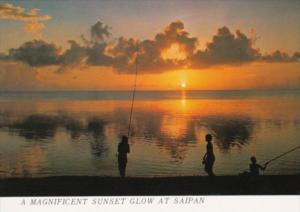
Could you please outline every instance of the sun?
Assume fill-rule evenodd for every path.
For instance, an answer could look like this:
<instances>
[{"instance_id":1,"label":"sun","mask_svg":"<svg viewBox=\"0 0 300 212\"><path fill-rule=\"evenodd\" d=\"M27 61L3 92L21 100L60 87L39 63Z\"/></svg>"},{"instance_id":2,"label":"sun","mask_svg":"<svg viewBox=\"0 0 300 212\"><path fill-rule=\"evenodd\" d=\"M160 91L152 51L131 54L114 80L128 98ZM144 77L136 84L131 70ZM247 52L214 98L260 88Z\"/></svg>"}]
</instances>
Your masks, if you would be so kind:
<instances>
[{"instance_id":1,"label":"sun","mask_svg":"<svg viewBox=\"0 0 300 212\"><path fill-rule=\"evenodd\" d=\"M187 85L186 82L180 82L180 87L183 89L185 89Z\"/></svg>"}]
</instances>

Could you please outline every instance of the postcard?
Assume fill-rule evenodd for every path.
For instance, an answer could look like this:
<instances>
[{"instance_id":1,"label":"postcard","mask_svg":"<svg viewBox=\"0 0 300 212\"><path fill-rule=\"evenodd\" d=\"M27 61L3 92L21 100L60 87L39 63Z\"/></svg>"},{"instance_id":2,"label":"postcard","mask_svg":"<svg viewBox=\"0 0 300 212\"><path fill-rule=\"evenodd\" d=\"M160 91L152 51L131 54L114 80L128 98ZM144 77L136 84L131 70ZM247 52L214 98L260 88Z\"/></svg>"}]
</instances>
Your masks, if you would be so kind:
<instances>
[{"instance_id":1,"label":"postcard","mask_svg":"<svg viewBox=\"0 0 300 212\"><path fill-rule=\"evenodd\" d=\"M57 1L35 0L5 0L0 3L0 212L37 211L97 211L101 210L124 211L152 210L227 211L299 211L300 171L300 1L292 0L283 1L275 0L258 1L237 0L215 1L197 0L90 0L86 1L74 0Z\"/></svg>"}]
</instances>

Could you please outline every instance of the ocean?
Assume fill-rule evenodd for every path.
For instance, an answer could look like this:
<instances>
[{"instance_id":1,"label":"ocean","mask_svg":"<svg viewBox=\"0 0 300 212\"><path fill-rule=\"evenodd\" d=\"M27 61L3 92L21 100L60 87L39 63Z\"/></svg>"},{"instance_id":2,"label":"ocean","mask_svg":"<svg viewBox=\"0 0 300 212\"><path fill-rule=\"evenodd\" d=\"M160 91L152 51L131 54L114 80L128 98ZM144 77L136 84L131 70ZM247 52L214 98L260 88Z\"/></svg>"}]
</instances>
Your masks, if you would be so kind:
<instances>
[{"instance_id":1,"label":"ocean","mask_svg":"<svg viewBox=\"0 0 300 212\"><path fill-rule=\"evenodd\" d=\"M248 169L251 156L256 156L258 163L263 163L291 149L300 145L300 90L225 90L221 91L137 91L133 109L132 124L132 129L129 141L131 151L128 155L127 176L145 177L206 175L202 163L202 158L206 150L205 135L209 133L213 135L213 146L216 159L214 169L215 175L236 175ZM89 176L119 176L116 153L118 144L122 135L127 135L132 93L130 91L0 91L0 177L32 177L78 175ZM269 164L264 174L300 174L300 150L297 150Z\"/></svg>"}]
</instances>

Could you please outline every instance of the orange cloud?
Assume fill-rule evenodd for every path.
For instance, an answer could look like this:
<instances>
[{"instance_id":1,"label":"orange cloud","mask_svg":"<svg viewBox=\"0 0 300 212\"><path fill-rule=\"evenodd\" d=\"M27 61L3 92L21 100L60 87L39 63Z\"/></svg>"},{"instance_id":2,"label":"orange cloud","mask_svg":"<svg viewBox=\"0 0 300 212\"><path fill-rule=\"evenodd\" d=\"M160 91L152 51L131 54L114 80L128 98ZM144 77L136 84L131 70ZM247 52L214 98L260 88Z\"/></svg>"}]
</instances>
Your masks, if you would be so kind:
<instances>
[{"instance_id":1,"label":"orange cloud","mask_svg":"<svg viewBox=\"0 0 300 212\"><path fill-rule=\"evenodd\" d=\"M31 32L32 33L40 30L46 27L45 26L42 22L28 22L30 23L26 23L24 26L24 30L27 32Z\"/></svg>"},{"instance_id":2,"label":"orange cloud","mask_svg":"<svg viewBox=\"0 0 300 212\"><path fill-rule=\"evenodd\" d=\"M25 31L30 32L36 32L36 31L44 28L44 24L41 22L51 19L51 16L47 15L40 15L39 13L39 9L35 8L34 8L27 10L24 8L17 6L12 5L14 4L4 3L5 4L0 4L0 20L13 20L26 22L24 27Z\"/></svg>"}]
</instances>

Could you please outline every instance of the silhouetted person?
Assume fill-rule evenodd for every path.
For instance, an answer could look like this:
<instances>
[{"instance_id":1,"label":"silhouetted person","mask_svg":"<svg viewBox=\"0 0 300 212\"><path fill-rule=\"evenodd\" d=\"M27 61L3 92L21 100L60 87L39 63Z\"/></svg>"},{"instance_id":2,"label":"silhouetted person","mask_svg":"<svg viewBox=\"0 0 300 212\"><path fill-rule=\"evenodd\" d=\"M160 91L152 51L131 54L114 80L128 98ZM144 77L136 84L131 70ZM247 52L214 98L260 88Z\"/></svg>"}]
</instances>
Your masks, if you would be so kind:
<instances>
[{"instance_id":1,"label":"silhouetted person","mask_svg":"<svg viewBox=\"0 0 300 212\"><path fill-rule=\"evenodd\" d=\"M205 138L207 143L206 150L207 148L205 155L203 157L203 163L205 166L205 170L209 176L215 176L213 172L213 166L215 159L215 157L213 151L213 146L211 142L212 138L213 137L209 134L207 134Z\"/></svg>"},{"instance_id":2,"label":"silhouetted person","mask_svg":"<svg viewBox=\"0 0 300 212\"><path fill-rule=\"evenodd\" d=\"M130 151L130 148L128 143L128 139L127 136L123 136L121 141L118 146L118 164L119 172L121 177L125 177L126 166L127 162L127 153L131 152Z\"/></svg>"},{"instance_id":3,"label":"silhouetted person","mask_svg":"<svg viewBox=\"0 0 300 212\"><path fill-rule=\"evenodd\" d=\"M268 163L267 163L263 166L262 167L259 163L258 165L256 159L253 155L250 159L251 160L251 164L249 166L250 175L253 176L259 176L259 171L261 170L265 170Z\"/></svg>"}]
</instances>

